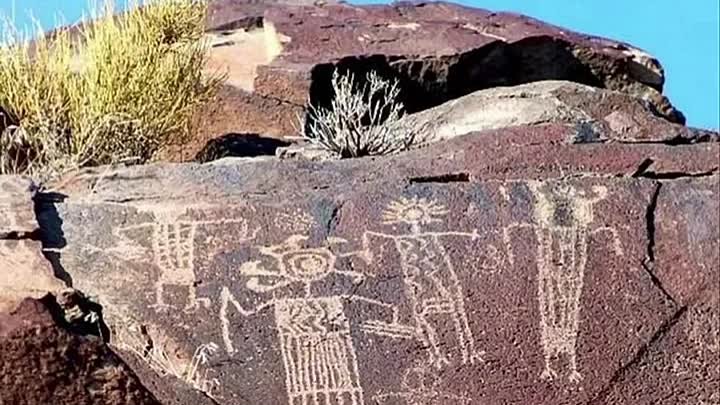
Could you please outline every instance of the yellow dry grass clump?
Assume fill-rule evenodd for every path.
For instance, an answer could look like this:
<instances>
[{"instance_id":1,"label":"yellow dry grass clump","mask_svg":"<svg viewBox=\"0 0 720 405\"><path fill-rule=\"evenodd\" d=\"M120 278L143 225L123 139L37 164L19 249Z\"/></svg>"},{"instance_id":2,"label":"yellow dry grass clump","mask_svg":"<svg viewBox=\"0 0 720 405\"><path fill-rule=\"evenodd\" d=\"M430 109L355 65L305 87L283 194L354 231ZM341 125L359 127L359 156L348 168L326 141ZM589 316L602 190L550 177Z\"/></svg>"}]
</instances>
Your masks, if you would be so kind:
<instances>
[{"instance_id":1,"label":"yellow dry grass clump","mask_svg":"<svg viewBox=\"0 0 720 405\"><path fill-rule=\"evenodd\" d=\"M107 0L99 7L95 7L91 20L80 25L78 35L64 29L47 36L39 31L31 42L11 24L6 22L0 46L0 173L19 173L47 179L82 166L105 164L129 158L147 161L163 146L186 141L199 106L210 100L223 78L219 75L203 76L209 50L203 36L207 5L204 1L182 0L133 0L124 13L116 15L111 0Z\"/></svg>"}]
</instances>

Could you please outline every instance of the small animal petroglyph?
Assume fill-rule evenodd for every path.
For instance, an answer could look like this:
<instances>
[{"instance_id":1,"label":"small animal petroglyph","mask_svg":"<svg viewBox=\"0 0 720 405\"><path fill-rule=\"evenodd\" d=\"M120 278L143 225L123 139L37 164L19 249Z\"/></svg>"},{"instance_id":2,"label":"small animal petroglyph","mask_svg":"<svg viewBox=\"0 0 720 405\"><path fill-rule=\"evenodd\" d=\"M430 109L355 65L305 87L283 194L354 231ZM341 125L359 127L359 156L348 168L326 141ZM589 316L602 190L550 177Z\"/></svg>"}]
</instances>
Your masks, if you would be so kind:
<instances>
[{"instance_id":1,"label":"small animal petroglyph","mask_svg":"<svg viewBox=\"0 0 720 405\"><path fill-rule=\"evenodd\" d=\"M588 234L599 232L609 232L613 236L615 252L619 255L623 254L618 234L613 228L601 227L591 231L590 227L594 220L593 205L606 198L608 194L607 188L600 186L593 187L594 197L587 197L583 191L579 191L573 186L560 183L551 183L529 182L528 186L535 198L533 218L536 224L515 224L506 229L506 241L508 229L525 226L534 228L538 244L536 259L538 267L538 300L540 313L541 341L545 363L541 378L551 381L559 376L552 364L562 356L566 356L569 370L567 379L572 382L579 382L583 377L578 370L576 350L580 319L580 306L588 248Z\"/></svg>"}]
</instances>

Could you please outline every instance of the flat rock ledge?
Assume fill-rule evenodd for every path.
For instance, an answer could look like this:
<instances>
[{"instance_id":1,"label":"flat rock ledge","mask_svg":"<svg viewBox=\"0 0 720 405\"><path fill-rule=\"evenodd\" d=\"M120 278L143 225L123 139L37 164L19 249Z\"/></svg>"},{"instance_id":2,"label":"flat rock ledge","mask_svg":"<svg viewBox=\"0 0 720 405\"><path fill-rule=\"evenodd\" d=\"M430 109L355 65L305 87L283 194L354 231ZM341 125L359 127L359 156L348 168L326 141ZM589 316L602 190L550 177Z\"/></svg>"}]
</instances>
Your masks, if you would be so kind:
<instances>
[{"instance_id":1,"label":"flat rock ledge","mask_svg":"<svg viewBox=\"0 0 720 405\"><path fill-rule=\"evenodd\" d=\"M59 253L57 264L75 287L100 306L110 346L135 372L162 404L257 404L489 404L656 404L672 397L675 403L713 403L720 387L718 320L720 178L717 142L677 145L642 143L569 143L574 127L555 124L492 130L470 134L390 157L342 160L225 159L207 164L169 164L88 170L35 197L43 244Z\"/></svg>"}]
</instances>

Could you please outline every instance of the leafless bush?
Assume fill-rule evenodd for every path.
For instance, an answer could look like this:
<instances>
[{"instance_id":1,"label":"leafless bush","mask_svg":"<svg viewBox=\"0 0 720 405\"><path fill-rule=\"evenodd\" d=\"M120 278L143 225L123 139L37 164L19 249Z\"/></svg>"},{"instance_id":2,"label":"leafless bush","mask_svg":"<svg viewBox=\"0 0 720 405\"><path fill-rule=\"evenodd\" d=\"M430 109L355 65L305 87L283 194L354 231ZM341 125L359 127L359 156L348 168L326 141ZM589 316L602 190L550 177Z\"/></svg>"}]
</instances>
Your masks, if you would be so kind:
<instances>
[{"instance_id":1,"label":"leafless bush","mask_svg":"<svg viewBox=\"0 0 720 405\"><path fill-rule=\"evenodd\" d=\"M342 157L357 157L371 155L383 155L405 150L418 140L420 132L402 124L401 119L404 115L404 106L398 99L400 88L397 80L391 81L383 79L375 72L369 73L364 84L357 83L352 72L342 75L335 69L331 82L334 93L334 97L329 108L315 106L311 104L301 125L301 136L309 141L335 153Z\"/></svg>"}]
</instances>

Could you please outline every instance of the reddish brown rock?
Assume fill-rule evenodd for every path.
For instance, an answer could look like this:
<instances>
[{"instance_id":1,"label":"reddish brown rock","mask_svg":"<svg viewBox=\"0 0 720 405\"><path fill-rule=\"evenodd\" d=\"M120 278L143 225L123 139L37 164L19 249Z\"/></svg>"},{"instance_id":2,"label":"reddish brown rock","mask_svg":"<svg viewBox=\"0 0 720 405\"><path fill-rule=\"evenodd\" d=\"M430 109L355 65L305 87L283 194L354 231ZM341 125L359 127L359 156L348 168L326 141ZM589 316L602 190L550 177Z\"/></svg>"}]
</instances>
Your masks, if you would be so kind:
<instances>
[{"instance_id":1,"label":"reddish brown rock","mask_svg":"<svg viewBox=\"0 0 720 405\"><path fill-rule=\"evenodd\" d=\"M320 6L290 4L250 3L219 0L212 3L208 28L213 47L211 54L211 68L227 72L229 81L216 102L200 114L199 131L193 143L177 159L193 156L209 140L228 133L255 133L267 136L284 137L296 134L297 117L308 101L318 104L327 103L330 96L329 81L333 68L349 69L360 74L372 69L384 75L398 78L403 89L402 98L409 112L416 112L482 89L498 86L510 86L542 80L565 80L622 92L644 100L653 113L672 122L684 123L684 118L661 93L664 81L663 69L653 57L627 44L576 33L524 16L510 13L496 13L449 3L397 3L393 5L371 5L327 4ZM615 117L615 127L623 127L632 117Z\"/></svg>"},{"instance_id":2,"label":"reddish brown rock","mask_svg":"<svg viewBox=\"0 0 720 405\"><path fill-rule=\"evenodd\" d=\"M0 404L47 405L160 405L150 393L146 391L132 372L99 338L74 335L62 325L64 320L56 318L58 305L50 295L41 300L25 299L18 308L8 314L0 314L0 392Z\"/></svg>"},{"instance_id":3,"label":"reddish brown rock","mask_svg":"<svg viewBox=\"0 0 720 405\"><path fill-rule=\"evenodd\" d=\"M662 404L695 405L714 404L720 401L720 322L720 290L717 283L697 294L695 301L675 316L654 338L648 348L638 353L637 359L631 366L619 373L614 383L593 401L589 405L614 404L635 404L639 405Z\"/></svg>"},{"instance_id":4,"label":"reddish brown rock","mask_svg":"<svg viewBox=\"0 0 720 405\"><path fill-rule=\"evenodd\" d=\"M651 251L654 261L650 263L659 281L673 298L684 305L689 305L696 301L701 293L706 290L720 290L720 177L716 175L703 178L678 180L665 183L659 191L653 219L655 243Z\"/></svg>"},{"instance_id":5,"label":"reddish brown rock","mask_svg":"<svg viewBox=\"0 0 720 405\"><path fill-rule=\"evenodd\" d=\"M654 394L618 385L618 378L633 377L645 353L676 329L685 305L668 286L683 285L683 272L674 279L662 272L664 237L677 241L677 250L690 242L659 229L662 222L687 217L688 208L677 209L666 196L682 193L683 176L707 176L688 182L686 187L700 193L718 169L718 143L684 145L598 142L580 136L577 128L559 123L486 130L394 156L318 162L277 158L222 160L210 164L158 165L102 171L103 179L90 195L85 191L96 175L88 172L58 190L69 197L63 203L42 203L39 212L55 207L67 242L59 260L80 289L99 299L112 332L111 340L143 378L164 394L183 385L220 404L295 404L307 398L328 402L396 404L432 399L441 404L526 403L535 405L588 404L606 397L652 399ZM662 361L653 379L671 385L672 364ZM715 377L694 373L692 384L712 386ZM700 397L685 389L675 391L677 403ZM682 344L660 351L682 356ZM158 362L166 369L174 373L160 374Z\"/></svg>"},{"instance_id":6,"label":"reddish brown rock","mask_svg":"<svg viewBox=\"0 0 720 405\"><path fill-rule=\"evenodd\" d=\"M39 298L50 292L55 293L63 290L67 287L66 283L55 275L51 263L42 256L42 245L38 231L39 227L34 210L33 196L35 192L34 187L29 180L10 176L0 176L0 270L0 312L10 311L23 299L27 297Z\"/></svg>"},{"instance_id":7,"label":"reddish brown rock","mask_svg":"<svg viewBox=\"0 0 720 405\"><path fill-rule=\"evenodd\" d=\"M598 393L676 311L642 266L648 242L645 218L655 187L653 181L594 179L578 181L475 181L460 185L371 183L351 186L339 184L300 196L287 189L272 196L248 199L245 194L197 200L197 205L108 205L100 200L74 203L60 208L69 245L62 260L81 288L116 305L106 305L111 320L133 319L184 368L204 352L208 362L198 366L198 386L221 403L257 403L292 404L304 395L393 403L402 397L443 395L465 402L486 398L499 402L582 403ZM98 250L90 259L106 270L101 281L82 269L83 247L93 242ZM110 233L88 233L83 217L101 218ZM133 344L127 327L116 322L116 345ZM566 266L550 264L556 255L574 257ZM552 310L563 314L562 328L553 319ZM180 254L193 262L163 259ZM427 378L430 385L421 387L413 378ZM219 165L212 178L229 174ZM303 366L317 375L303 378Z\"/></svg>"}]
</instances>

